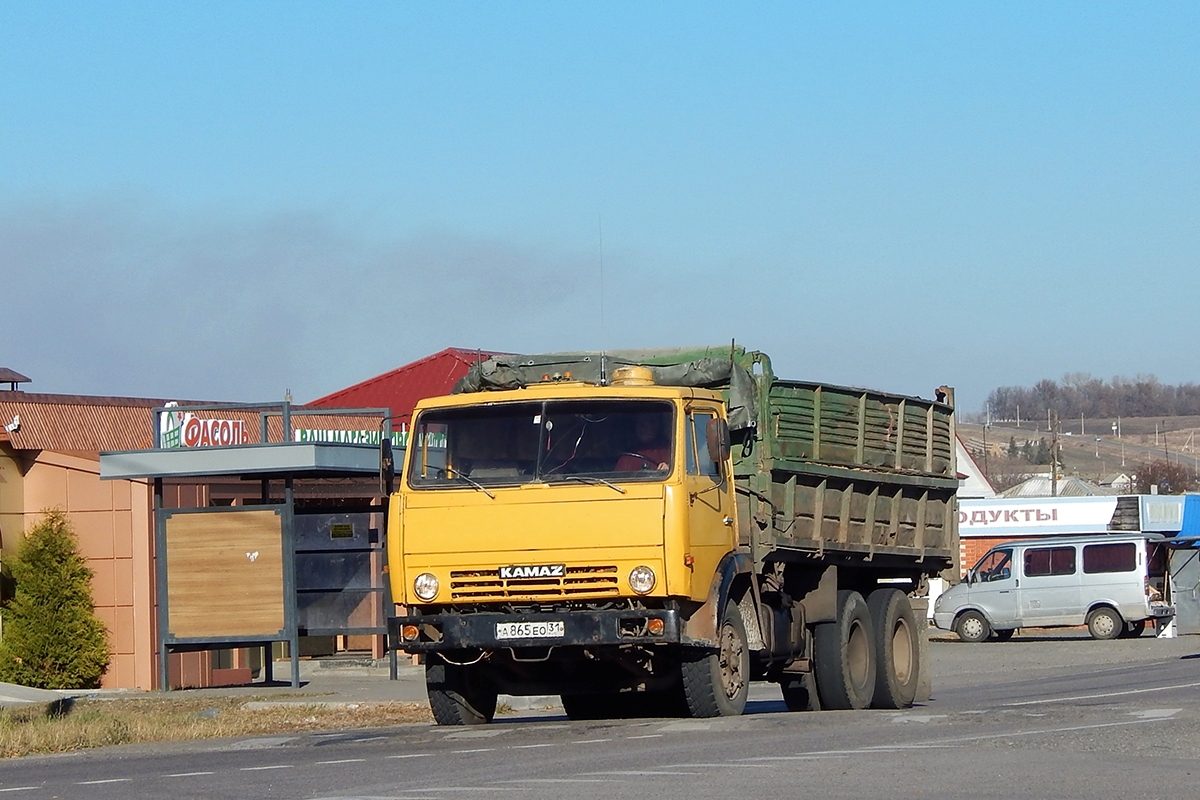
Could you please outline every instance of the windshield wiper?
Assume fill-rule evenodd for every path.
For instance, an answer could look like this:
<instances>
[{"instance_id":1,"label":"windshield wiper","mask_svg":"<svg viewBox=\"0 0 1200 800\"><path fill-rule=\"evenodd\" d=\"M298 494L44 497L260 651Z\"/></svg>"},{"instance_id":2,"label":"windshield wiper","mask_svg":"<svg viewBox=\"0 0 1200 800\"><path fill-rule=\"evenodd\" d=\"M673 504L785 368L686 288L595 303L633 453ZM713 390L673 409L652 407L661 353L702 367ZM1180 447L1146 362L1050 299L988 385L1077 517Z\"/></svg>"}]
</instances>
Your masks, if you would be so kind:
<instances>
[{"instance_id":1,"label":"windshield wiper","mask_svg":"<svg viewBox=\"0 0 1200 800\"><path fill-rule=\"evenodd\" d=\"M463 481L487 495L491 499L495 500L495 495L484 486L478 482L462 474L453 474L452 476L446 468L427 465L423 468L427 471L435 471L448 480L454 481L459 480Z\"/></svg>"},{"instance_id":2,"label":"windshield wiper","mask_svg":"<svg viewBox=\"0 0 1200 800\"><path fill-rule=\"evenodd\" d=\"M572 481L576 481L591 485L604 485L609 487L622 494L626 493L625 489L601 478L591 476L575 475L560 475L551 480L546 480L547 483L558 483Z\"/></svg>"},{"instance_id":3,"label":"windshield wiper","mask_svg":"<svg viewBox=\"0 0 1200 800\"><path fill-rule=\"evenodd\" d=\"M460 480L465 482L487 495L491 499L495 500L495 495L480 483L466 476L459 474L450 477L451 480Z\"/></svg>"}]
</instances>

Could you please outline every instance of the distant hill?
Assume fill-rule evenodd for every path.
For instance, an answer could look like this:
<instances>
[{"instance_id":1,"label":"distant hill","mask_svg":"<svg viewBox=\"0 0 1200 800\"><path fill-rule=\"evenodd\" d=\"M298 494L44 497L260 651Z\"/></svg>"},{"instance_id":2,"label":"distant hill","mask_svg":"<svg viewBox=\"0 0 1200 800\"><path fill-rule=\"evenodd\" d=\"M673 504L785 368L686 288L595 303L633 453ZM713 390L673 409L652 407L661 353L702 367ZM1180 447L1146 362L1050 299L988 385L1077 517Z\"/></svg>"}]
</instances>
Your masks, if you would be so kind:
<instances>
[{"instance_id":1,"label":"distant hill","mask_svg":"<svg viewBox=\"0 0 1200 800\"><path fill-rule=\"evenodd\" d=\"M1174 483L1180 491L1200 484L1200 415L1144 418L1119 418L1120 437L1113 428L1119 423L1116 417L1060 419L1060 456L1064 472L1094 481L1116 473L1134 475L1166 462L1182 473ZM1049 468L1049 447L1052 437L1044 417L1039 420L1023 419L1019 428L1015 422L994 421L988 426L959 420L958 434L995 486L1001 489L1020 481L1025 475L1048 472Z\"/></svg>"},{"instance_id":2,"label":"distant hill","mask_svg":"<svg viewBox=\"0 0 1200 800\"><path fill-rule=\"evenodd\" d=\"M1043 379L1031 387L1010 386L993 389L988 396L985 412L991 419L1008 421L1045 419L1048 412L1056 412L1063 420L1083 418L1119 417L1147 418L1164 417L1200 416L1200 385L1192 383L1173 385L1163 384L1154 376L1139 376L1133 379L1118 377L1105 381L1083 373L1073 373L1064 376L1061 382Z\"/></svg>"}]
</instances>

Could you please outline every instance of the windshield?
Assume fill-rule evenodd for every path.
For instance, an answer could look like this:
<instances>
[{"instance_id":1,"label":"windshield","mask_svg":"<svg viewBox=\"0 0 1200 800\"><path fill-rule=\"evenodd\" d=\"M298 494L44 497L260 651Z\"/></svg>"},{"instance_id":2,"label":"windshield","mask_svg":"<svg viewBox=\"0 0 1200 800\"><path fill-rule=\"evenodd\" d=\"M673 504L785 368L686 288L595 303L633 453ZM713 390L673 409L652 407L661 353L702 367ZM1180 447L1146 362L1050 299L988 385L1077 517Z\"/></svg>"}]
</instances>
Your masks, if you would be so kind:
<instances>
[{"instance_id":1,"label":"windshield","mask_svg":"<svg viewBox=\"0 0 1200 800\"><path fill-rule=\"evenodd\" d=\"M425 411L416 422L408 480L413 487L509 486L533 482L576 481L629 481L665 479L671 470L674 433L672 404L659 401L557 401L530 403L514 403Z\"/></svg>"}]
</instances>

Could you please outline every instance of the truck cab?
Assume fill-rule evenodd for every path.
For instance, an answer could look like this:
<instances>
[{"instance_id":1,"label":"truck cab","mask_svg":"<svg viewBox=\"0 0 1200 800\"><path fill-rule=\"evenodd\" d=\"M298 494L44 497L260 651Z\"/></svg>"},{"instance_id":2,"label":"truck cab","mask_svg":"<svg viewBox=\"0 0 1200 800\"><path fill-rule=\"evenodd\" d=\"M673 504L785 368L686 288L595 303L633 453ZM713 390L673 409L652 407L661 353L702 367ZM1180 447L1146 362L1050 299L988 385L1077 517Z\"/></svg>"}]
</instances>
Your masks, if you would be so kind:
<instances>
[{"instance_id":1,"label":"truck cab","mask_svg":"<svg viewBox=\"0 0 1200 800\"><path fill-rule=\"evenodd\" d=\"M394 597L407 611L395 624L404 648L435 653L433 682L470 663L478 696L471 708L487 717L496 693L562 694L574 698L616 693L670 692L678 681L665 647L688 641L691 616L708 601L721 562L736 549L735 507L724 403L717 391L623 383L598 386L563 380L515 390L437 398L418 405L397 493L391 499L388 547ZM747 679L743 669L732 690L736 696ZM449 717L472 716L471 710L457 709Z\"/></svg>"}]
</instances>

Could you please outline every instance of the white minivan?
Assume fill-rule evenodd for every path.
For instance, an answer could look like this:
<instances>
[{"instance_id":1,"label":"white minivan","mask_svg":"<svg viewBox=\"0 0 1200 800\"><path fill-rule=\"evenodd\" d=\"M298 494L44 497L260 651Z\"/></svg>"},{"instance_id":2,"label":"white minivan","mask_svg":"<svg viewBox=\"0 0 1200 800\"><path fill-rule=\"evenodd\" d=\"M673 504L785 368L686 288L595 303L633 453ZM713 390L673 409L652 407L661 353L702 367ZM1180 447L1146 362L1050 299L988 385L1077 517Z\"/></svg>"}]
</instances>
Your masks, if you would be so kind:
<instances>
[{"instance_id":1,"label":"white minivan","mask_svg":"<svg viewBox=\"0 0 1200 800\"><path fill-rule=\"evenodd\" d=\"M964 642L979 642L992 637L1006 641L1019 628L1087 625L1092 638L1101 639L1140 636L1148 619L1173 617L1174 608L1168 603L1166 577L1167 554L1163 536L1139 533L1114 533L1006 542L991 549L967 574L966 579L940 595L935 602L934 623L940 629L955 631Z\"/></svg>"}]
</instances>

